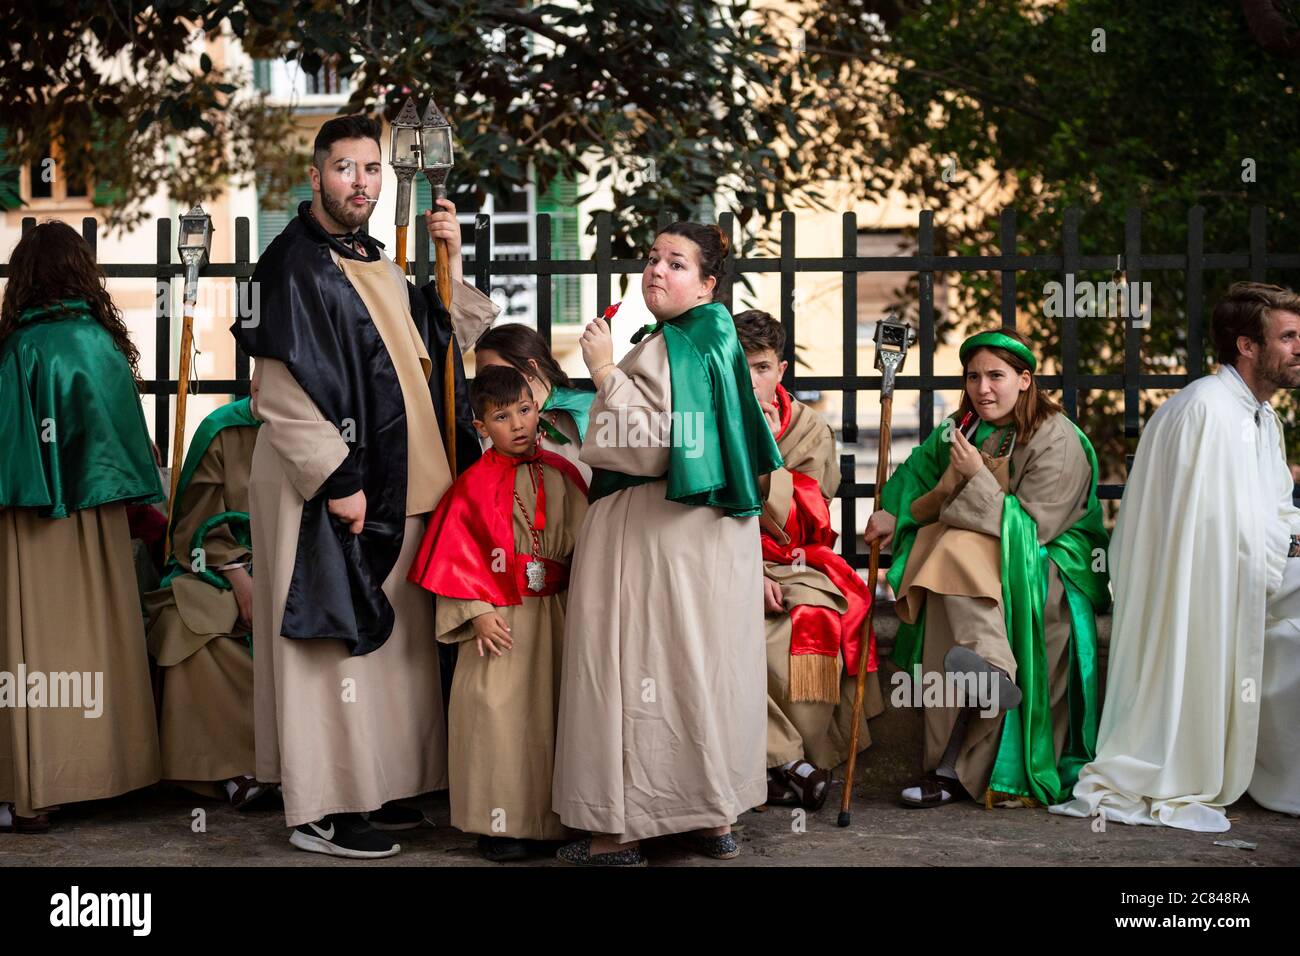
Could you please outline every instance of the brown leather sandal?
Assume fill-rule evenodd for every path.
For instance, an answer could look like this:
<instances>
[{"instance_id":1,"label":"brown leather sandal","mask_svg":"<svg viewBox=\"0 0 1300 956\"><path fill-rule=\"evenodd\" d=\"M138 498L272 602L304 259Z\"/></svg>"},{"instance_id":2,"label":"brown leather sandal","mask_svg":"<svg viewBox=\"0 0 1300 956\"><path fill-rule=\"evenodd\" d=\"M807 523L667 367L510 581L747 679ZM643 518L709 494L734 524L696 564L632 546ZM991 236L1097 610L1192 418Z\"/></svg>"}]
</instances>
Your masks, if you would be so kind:
<instances>
[{"instance_id":1,"label":"brown leather sandal","mask_svg":"<svg viewBox=\"0 0 1300 956\"><path fill-rule=\"evenodd\" d=\"M966 793L958 781L932 772L922 776L917 782L901 791L900 800L904 806L911 808L929 808L947 805L968 798Z\"/></svg>"},{"instance_id":2,"label":"brown leather sandal","mask_svg":"<svg viewBox=\"0 0 1300 956\"><path fill-rule=\"evenodd\" d=\"M826 802L832 780L832 772L827 769L820 769L807 760L801 760L792 767L784 771L785 780L797 793L800 807L814 812L820 810ZM812 769L805 776L796 772L804 765Z\"/></svg>"},{"instance_id":3,"label":"brown leather sandal","mask_svg":"<svg viewBox=\"0 0 1300 956\"><path fill-rule=\"evenodd\" d=\"M252 775L242 775L231 780L234 784L234 792L229 795L229 800L233 808L242 811L247 810L275 791L275 784L265 784L258 782Z\"/></svg>"},{"instance_id":4,"label":"brown leather sandal","mask_svg":"<svg viewBox=\"0 0 1300 956\"><path fill-rule=\"evenodd\" d=\"M786 779L785 772L782 768L776 767L768 770L768 785L766 805L773 806L800 806L800 798L797 792Z\"/></svg>"}]
</instances>

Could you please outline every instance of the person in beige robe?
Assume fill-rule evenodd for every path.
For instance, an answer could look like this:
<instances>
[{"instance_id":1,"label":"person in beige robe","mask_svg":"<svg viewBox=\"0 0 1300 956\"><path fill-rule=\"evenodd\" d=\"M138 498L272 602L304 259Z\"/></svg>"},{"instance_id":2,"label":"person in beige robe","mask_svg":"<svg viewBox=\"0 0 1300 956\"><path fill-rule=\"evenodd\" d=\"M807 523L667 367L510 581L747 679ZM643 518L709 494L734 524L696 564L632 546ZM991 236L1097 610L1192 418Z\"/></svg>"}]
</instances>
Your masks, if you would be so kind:
<instances>
[{"instance_id":1,"label":"person in beige robe","mask_svg":"<svg viewBox=\"0 0 1300 956\"><path fill-rule=\"evenodd\" d=\"M524 596L521 605L494 608L507 620L513 646L500 657L476 654L471 646L458 655L451 693L449 728L449 766L451 824L464 832L535 841L555 841L569 833L551 807L551 793L563 642L566 592L544 597ZM586 500L565 476L548 466L543 469L546 492L547 526L540 532L540 556L556 561L568 561L587 509ZM434 631L439 642L461 644L474 641L473 618L495 609L488 603L438 597ZM515 490L530 515L535 513L536 494L525 468L516 469ZM513 520L516 547L524 554L531 550L530 534L517 508Z\"/></svg>"},{"instance_id":2,"label":"person in beige robe","mask_svg":"<svg viewBox=\"0 0 1300 956\"><path fill-rule=\"evenodd\" d=\"M768 803L821 809L832 779L831 770L847 760L850 747L856 680L843 666L843 648L836 662L838 695L836 700L819 699L824 693L791 694L792 609L798 606L823 607L840 616L848 611L848 600L827 574L807 563L764 559L764 576L769 583L766 601ZM794 473L813 479L828 507L841 484L834 432L818 412L792 397L780 384L789 363L781 359L787 341L783 327L768 313L750 309L734 316L739 341L744 348L754 390L774 435L784 465L771 473L760 522L763 535L785 550L793 544L787 532L794 503ZM859 753L872 742L866 721L883 711L878 676L873 669L865 678L863 708L858 739Z\"/></svg>"},{"instance_id":3,"label":"person in beige robe","mask_svg":"<svg viewBox=\"0 0 1300 956\"><path fill-rule=\"evenodd\" d=\"M763 490L781 459L752 387L732 315L718 300L726 276L727 236L715 225L679 221L662 228L650 248L641 281L642 296L655 321L632 336L633 349L616 365L610 325L602 316L586 326L579 344L597 389L580 457L594 468L590 507L576 546L568 606L553 801L564 824L593 834L561 847L556 858L575 866L645 866L641 840L669 834L698 854L726 861L742 853L731 828L738 816L766 799L762 549L758 532Z\"/></svg>"},{"instance_id":4,"label":"person in beige robe","mask_svg":"<svg viewBox=\"0 0 1300 956\"><path fill-rule=\"evenodd\" d=\"M162 500L163 491L138 395L137 352L105 287L105 278L88 243L68 225L54 221L35 225L14 248L0 312L0 604L0 831L35 833L50 829L52 813L64 805L108 798L154 784L160 777L158 741L127 507Z\"/></svg>"},{"instance_id":5,"label":"person in beige robe","mask_svg":"<svg viewBox=\"0 0 1300 956\"><path fill-rule=\"evenodd\" d=\"M203 452L174 510L174 557L181 569L168 586L145 595L148 648L159 669L157 684L162 777L206 796L229 799L236 808L247 808L275 789L258 784L254 777L255 760L253 720L254 669L251 651L251 551L236 540L228 523L217 524L199 538L202 525L225 512L249 513L248 485L257 432L256 426L240 425L220 429ZM194 573L193 546L200 541L204 569L226 577L233 587L223 590Z\"/></svg>"},{"instance_id":6,"label":"person in beige robe","mask_svg":"<svg viewBox=\"0 0 1300 956\"><path fill-rule=\"evenodd\" d=\"M393 802L447 786L445 720L432 596L405 578L426 520L453 479L443 425L455 436L459 468L471 464L459 439L470 427L458 412L464 401L455 329L489 322L496 308L461 279L460 236L455 207L444 199L425 218L431 240L446 241L451 267L451 316L440 316L440 296L432 284L416 291L373 239L357 231L368 220L383 178L378 125L364 116L342 116L326 122L316 137L312 171L313 198L268 249L258 267L271 288L257 321L231 330L256 360L253 412L260 421L249 486L254 555L254 720L257 779L281 784L291 846L348 858L389 857L401 848L381 830L417 828L424 815ZM385 569L379 595L311 594L309 553L300 544L304 511L309 502L333 578L369 574L377 563ZM381 467L385 436L375 415L379 406L403 409L405 475ZM343 617L342 634L307 635L310 602L327 597ZM438 341L437 366L453 398L441 400L445 421L440 421L430 385L435 365L429 347ZM349 428L367 428L366 454L353 456ZM312 316L312 296L333 312ZM401 394L379 395L384 382ZM312 379L296 380L294 366ZM375 541L374 559L365 542Z\"/></svg>"},{"instance_id":7,"label":"person in beige robe","mask_svg":"<svg viewBox=\"0 0 1300 956\"><path fill-rule=\"evenodd\" d=\"M531 445L523 455L509 445L512 427L536 442L538 417L522 375L509 366L480 369L470 390L480 432L492 435L492 448L448 493L432 521L411 575L437 596L436 631L439 642L460 645L451 691L449 723L449 765L451 824L466 833L479 834L478 851L494 863L523 859L536 850L536 842L561 840L568 832L552 808L551 797L569 561L587 509L586 484L564 458ZM482 538L483 516L506 504L511 528L514 561L502 566L495 541ZM553 581L538 581L535 588L520 579L528 555L541 559ZM467 568L463 548L469 542L483 561ZM511 406L498 401L512 391L529 399ZM501 571L514 573L513 589L499 585ZM435 537L447 536L451 547L441 552ZM503 623L507 633L504 642L494 643ZM514 497L497 492L508 481ZM539 495L534 483L540 476L545 495ZM538 500L545 502L539 521Z\"/></svg>"},{"instance_id":8,"label":"person in beige robe","mask_svg":"<svg viewBox=\"0 0 1300 956\"><path fill-rule=\"evenodd\" d=\"M767 761L770 773L769 797L783 798L793 788L797 801L820 807L826 793L801 797L801 785L812 775L799 766L806 763L829 784L830 771L848 759L852 729L852 716L857 680L841 664L838 701L792 701L790 691L791 609L799 604L826 607L841 615L849 609L844 596L826 574L807 564L800 567L764 560L764 575L778 584L783 609L765 616L768 705ZM788 541L784 532L793 494L791 472L796 471L817 479L824 499L830 503L839 487L840 476L833 433L818 413L793 399L790 426L776 441L786 466L773 473L761 520L764 533ZM872 670L866 676L857 751L862 752L872 745L867 721L884 711L877 671Z\"/></svg>"},{"instance_id":9,"label":"person in beige robe","mask_svg":"<svg viewBox=\"0 0 1300 956\"><path fill-rule=\"evenodd\" d=\"M335 258L363 298L392 355L406 401L410 455L407 518L402 551L382 589L397 613L393 633L378 651L352 658L341 642L277 640L296 553L302 502L314 496L347 453L347 445L334 424L327 421L280 361L257 361L258 390L252 411L263 422L254 451L250 490L254 553L261 556L254 579L254 638L257 780L281 783L288 825L295 827L337 813L373 811L385 803L446 787L445 724L432 603L427 593L405 579L428 515L451 482L440 433L426 384L431 365L397 290L404 281L388 258L373 264ZM463 284L453 300L453 311L494 310L490 300Z\"/></svg>"},{"instance_id":10,"label":"person in beige robe","mask_svg":"<svg viewBox=\"0 0 1300 956\"><path fill-rule=\"evenodd\" d=\"M1008 456L996 457L998 433L988 436L981 450L986 465L965 482L951 465L938 486L913 507L913 514L934 512L935 520L919 531L896 604L900 620L915 621L924 605L926 622L921 681L943 678L945 657L954 646L966 647L1015 680L1017 664L1008 641L1002 603L999 548L1002 494L1013 493L1025 511L1036 521L1040 545L1053 540L1079 519L1087 502L1092 470L1069 419L1058 413L1043 422L1027 443L1017 444ZM1048 562L1048 585L1043 624L1056 756L1060 756L1069 724L1068 686L1071 621L1065 590L1055 564ZM967 712L969 721L954 763L956 778L968 795L985 800L1005 713ZM925 770L940 768L962 708L957 706L925 706Z\"/></svg>"},{"instance_id":11,"label":"person in beige robe","mask_svg":"<svg viewBox=\"0 0 1300 956\"><path fill-rule=\"evenodd\" d=\"M12 804L12 813L47 829L49 814L63 805L115 796L158 782L161 772L152 691L125 505L117 503L76 511L60 519L43 518L28 508L0 508L0 669L13 679L19 692L17 674L72 674L80 678L82 707L16 706L8 699L0 709L0 805Z\"/></svg>"},{"instance_id":12,"label":"person in beige robe","mask_svg":"<svg viewBox=\"0 0 1300 956\"><path fill-rule=\"evenodd\" d=\"M591 505L573 562L566 629L560 737L557 742L554 805L565 825L612 836L617 844L725 825L766 799L763 652L737 642L762 632L761 565L757 518L736 519L712 508L687 506L665 499L666 481L660 480L612 493ZM668 469L671 390L667 352L662 336L652 336L633 348L603 382L591 410L593 431L606 413L625 416L629 430L650 436L644 447L617 447L588 438L581 455L590 466L643 475L663 474Z\"/></svg>"}]
</instances>

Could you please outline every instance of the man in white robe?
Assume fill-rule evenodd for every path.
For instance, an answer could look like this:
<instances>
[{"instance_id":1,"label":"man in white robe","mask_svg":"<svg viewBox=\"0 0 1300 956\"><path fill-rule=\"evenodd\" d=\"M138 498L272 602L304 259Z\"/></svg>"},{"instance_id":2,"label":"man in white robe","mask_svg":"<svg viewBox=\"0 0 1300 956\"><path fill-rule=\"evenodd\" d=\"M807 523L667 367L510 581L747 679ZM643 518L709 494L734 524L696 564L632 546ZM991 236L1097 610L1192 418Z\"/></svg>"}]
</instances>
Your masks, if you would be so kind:
<instances>
[{"instance_id":1,"label":"man in white robe","mask_svg":"<svg viewBox=\"0 0 1300 956\"><path fill-rule=\"evenodd\" d=\"M1300 815L1300 537L1300 512L1292 502L1293 485L1278 417L1267 401L1277 389L1300 386L1300 296L1276 286L1238 282L1214 309L1213 328L1220 370L1195 381L1161 406L1143 432L1108 553L1115 600L1106 692L1095 759L1081 770L1072 801L1052 809L1057 813L1212 832L1230 829L1224 809L1248 791L1262 807Z\"/></svg>"}]
</instances>

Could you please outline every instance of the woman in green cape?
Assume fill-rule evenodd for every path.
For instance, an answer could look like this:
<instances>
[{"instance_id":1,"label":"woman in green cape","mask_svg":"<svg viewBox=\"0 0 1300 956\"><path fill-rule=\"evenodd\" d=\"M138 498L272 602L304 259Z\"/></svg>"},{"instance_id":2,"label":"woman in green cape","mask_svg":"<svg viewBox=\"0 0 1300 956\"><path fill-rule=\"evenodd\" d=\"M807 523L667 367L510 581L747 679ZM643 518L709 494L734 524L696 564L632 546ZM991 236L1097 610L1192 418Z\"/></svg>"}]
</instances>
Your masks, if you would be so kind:
<instances>
[{"instance_id":1,"label":"woman in green cape","mask_svg":"<svg viewBox=\"0 0 1300 956\"><path fill-rule=\"evenodd\" d=\"M125 505L159 501L163 494L137 391L137 354L89 246L74 229L61 222L46 222L29 231L13 250L0 313L0 526L0 828L31 832L49 828L49 812L64 804L106 798L154 783L160 776L159 749L138 589Z\"/></svg>"},{"instance_id":2,"label":"woman in green cape","mask_svg":"<svg viewBox=\"0 0 1300 956\"><path fill-rule=\"evenodd\" d=\"M642 278L642 293L657 322L637 332L634 347L616 366L607 322L598 318L585 329L581 345L598 390L581 456L594 470L590 506L575 548L567 607L553 792L553 806L566 826L595 834L560 849L560 859L574 864L643 865L639 840L678 833L697 851L722 860L739 855L729 824L766 799L766 661L759 525L762 479L782 462L757 400L731 315L717 300L727 247L718 227L678 222L657 235Z\"/></svg>"},{"instance_id":3,"label":"woman in green cape","mask_svg":"<svg viewBox=\"0 0 1300 956\"><path fill-rule=\"evenodd\" d=\"M892 538L893 560L887 577L896 593L900 630L892 660L912 677L908 704L924 707L926 774L900 794L905 806L938 807L969 795L986 804L1054 804L1067 797L1081 767L1094 755L1099 708L1095 613L1110 601L1104 564L1107 539L1096 494L1097 462L1091 443L1034 381L1037 361L1021 335L1006 329L975 334L960 347L965 387L960 409L917 447L886 484L866 532L867 543Z\"/></svg>"}]
</instances>

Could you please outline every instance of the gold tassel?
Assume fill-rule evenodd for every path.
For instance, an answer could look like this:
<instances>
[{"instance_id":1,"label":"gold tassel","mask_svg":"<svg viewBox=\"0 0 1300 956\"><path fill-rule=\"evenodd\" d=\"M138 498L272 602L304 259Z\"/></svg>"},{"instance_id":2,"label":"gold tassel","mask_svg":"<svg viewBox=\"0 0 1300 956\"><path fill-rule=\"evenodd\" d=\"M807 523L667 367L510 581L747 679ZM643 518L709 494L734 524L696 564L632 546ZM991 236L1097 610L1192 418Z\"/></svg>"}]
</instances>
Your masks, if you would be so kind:
<instances>
[{"instance_id":1,"label":"gold tassel","mask_svg":"<svg viewBox=\"0 0 1300 956\"><path fill-rule=\"evenodd\" d=\"M1043 805L1033 797L988 789L984 796L984 805L986 810L1001 809L1013 809L1018 807L1003 807L998 805L1006 803L1012 803L1024 808L1039 808Z\"/></svg>"},{"instance_id":2,"label":"gold tassel","mask_svg":"<svg viewBox=\"0 0 1300 956\"><path fill-rule=\"evenodd\" d=\"M816 654L792 655L790 657L788 698L792 702L827 703L836 704L839 700L840 666L839 657Z\"/></svg>"}]
</instances>

